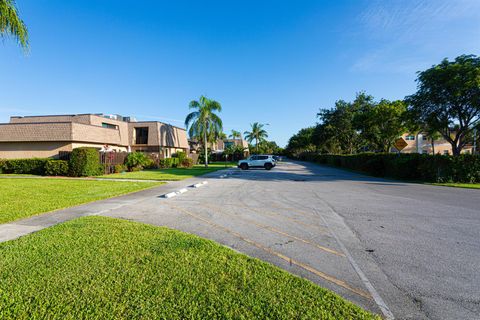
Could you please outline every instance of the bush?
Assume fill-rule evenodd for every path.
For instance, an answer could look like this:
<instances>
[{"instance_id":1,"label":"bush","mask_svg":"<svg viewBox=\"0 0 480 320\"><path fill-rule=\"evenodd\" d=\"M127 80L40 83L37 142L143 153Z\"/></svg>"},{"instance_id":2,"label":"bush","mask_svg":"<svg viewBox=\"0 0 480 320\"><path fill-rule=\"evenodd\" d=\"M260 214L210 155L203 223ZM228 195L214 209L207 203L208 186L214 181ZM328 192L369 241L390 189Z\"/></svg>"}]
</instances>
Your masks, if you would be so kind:
<instances>
[{"instance_id":1,"label":"bush","mask_svg":"<svg viewBox=\"0 0 480 320\"><path fill-rule=\"evenodd\" d=\"M331 155L311 153L304 153L297 157L301 160L315 162L328 165L341 167L366 173L370 175L381 177L389 177L398 179L434 182L480 183L480 155L463 154L459 156L415 154L393 154L371 153L364 153L352 155Z\"/></svg>"},{"instance_id":2,"label":"bush","mask_svg":"<svg viewBox=\"0 0 480 320\"><path fill-rule=\"evenodd\" d=\"M193 166L193 159L189 158L184 158L178 165L179 168L192 168Z\"/></svg>"},{"instance_id":3,"label":"bush","mask_svg":"<svg viewBox=\"0 0 480 320\"><path fill-rule=\"evenodd\" d=\"M169 168L176 167L178 164L178 158L165 158L159 160L159 167L165 169L165 168Z\"/></svg>"},{"instance_id":4,"label":"bush","mask_svg":"<svg viewBox=\"0 0 480 320\"><path fill-rule=\"evenodd\" d=\"M133 152L129 154L128 155L125 161L125 165L126 165L129 171L138 171L143 169L144 168L151 167L154 165L154 161L148 157L145 153L141 152Z\"/></svg>"},{"instance_id":5,"label":"bush","mask_svg":"<svg viewBox=\"0 0 480 320\"><path fill-rule=\"evenodd\" d=\"M117 173L121 173L127 171L127 169L128 169L126 165L122 164L118 164L114 166L114 172Z\"/></svg>"},{"instance_id":6,"label":"bush","mask_svg":"<svg viewBox=\"0 0 480 320\"><path fill-rule=\"evenodd\" d=\"M199 154L198 161L200 164L204 164L205 162L205 151L203 147L200 150ZM214 156L210 148L207 149L208 161L209 163L214 161Z\"/></svg>"},{"instance_id":7,"label":"bush","mask_svg":"<svg viewBox=\"0 0 480 320\"><path fill-rule=\"evenodd\" d=\"M99 162L99 153L97 149L93 148L75 148L72 152L70 157L69 166L69 175L79 177L84 176L94 176L102 174L102 168Z\"/></svg>"},{"instance_id":8,"label":"bush","mask_svg":"<svg viewBox=\"0 0 480 320\"><path fill-rule=\"evenodd\" d=\"M162 169L168 168L167 167L167 162L165 158L163 159L159 159L158 167Z\"/></svg>"},{"instance_id":9,"label":"bush","mask_svg":"<svg viewBox=\"0 0 480 320\"><path fill-rule=\"evenodd\" d=\"M171 158L172 160L172 167L176 167L178 166L180 162L179 163L179 158Z\"/></svg>"},{"instance_id":10,"label":"bush","mask_svg":"<svg viewBox=\"0 0 480 320\"><path fill-rule=\"evenodd\" d=\"M176 157L174 157L178 159L178 164L181 164L184 160L185 159L187 158L187 154L184 152L180 151L176 153Z\"/></svg>"},{"instance_id":11,"label":"bush","mask_svg":"<svg viewBox=\"0 0 480 320\"><path fill-rule=\"evenodd\" d=\"M2 161L2 167L1 171L4 173L25 174L45 175L45 165L48 159L44 158L31 158L29 159L7 159Z\"/></svg>"},{"instance_id":12,"label":"bush","mask_svg":"<svg viewBox=\"0 0 480 320\"><path fill-rule=\"evenodd\" d=\"M45 166L45 174L51 176L67 176L69 171L69 162L64 160L54 160L50 159L46 161Z\"/></svg>"}]
</instances>

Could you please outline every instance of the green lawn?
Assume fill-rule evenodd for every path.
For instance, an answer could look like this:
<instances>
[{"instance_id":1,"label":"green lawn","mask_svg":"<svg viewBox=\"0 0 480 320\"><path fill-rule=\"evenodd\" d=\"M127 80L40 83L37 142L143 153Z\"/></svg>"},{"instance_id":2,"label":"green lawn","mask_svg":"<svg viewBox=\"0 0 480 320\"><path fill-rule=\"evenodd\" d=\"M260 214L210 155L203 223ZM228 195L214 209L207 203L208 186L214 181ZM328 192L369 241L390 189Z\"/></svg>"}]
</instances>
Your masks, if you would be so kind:
<instances>
[{"instance_id":1,"label":"green lawn","mask_svg":"<svg viewBox=\"0 0 480 320\"><path fill-rule=\"evenodd\" d=\"M0 319L198 319L379 319L333 293L266 263L235 252L211 241L170 229L105 217L91 216L70 221L15 240L0 244Z\"/></svg>"},{"instance_id":2,"label":"green lawn","mask_svg":"<svg viewBox=\"0 0 480 320\"><path fill-rule=\"evenodd\" d=\"M4 223L8 222L45 212L119 195L151 187L162 183L137 182L98 181L57 179L18 179L2 178L0 181L0 223Z\"/></svg>"},{"instance_id":3,"label":"green lawn","mask_svg":"<svg viewBox=\"0 0 480 320\"><path fill-rule=\"evenodd\" d=\"M452 187L465 188L476 189L480 189L480 184L478 183L466 184L468 183L436 183L433 185L445 186Z\"/></svg>"},{"instance_id":4,"label":"green lawn","mask_svg":"<svg viewBox=\"0 0 480 320\"><path fill-rule=\"evenodd\" d=\"M216 162L218 163L209 164L209 167L205 169L204 165L196 165L192 168L188 169L184 168L154 169L146 170L135 172L130 172L113 174L100 176L102 178L128 179L149 180L172 181L176 181L185 179L201 175L223 169L225 169L225 163ZM227 162L227 167L232 167L237 163Z\"/></svg>"}]
</instances>

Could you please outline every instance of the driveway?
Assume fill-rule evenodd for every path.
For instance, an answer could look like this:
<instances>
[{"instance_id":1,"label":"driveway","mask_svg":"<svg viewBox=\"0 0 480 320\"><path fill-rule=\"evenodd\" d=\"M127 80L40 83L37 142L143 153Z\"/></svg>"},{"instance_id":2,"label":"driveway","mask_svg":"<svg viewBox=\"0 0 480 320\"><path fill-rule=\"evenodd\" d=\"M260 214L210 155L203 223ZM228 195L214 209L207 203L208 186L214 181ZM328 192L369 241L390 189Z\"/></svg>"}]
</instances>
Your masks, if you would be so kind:
<instances>
[{"instance_id":1,"label":"driveway","mask_svg":"<svg viewBox=\"0 0 480 320\"><path fill-rule=\"evenodd\" d=\"M332 290L353 302L386 318L407 319L480 319L480 190L461 189L406 183L368 177L332 168L297 162L285 162L270 171L233 169L201 177L172 183L133 194L55 212L17 222L5 227L5 240L78 216L99 214L174 228L214 240L234 249L269 262ZM209 183L167 199L162 194L178 189L205 179Z\"/></svg>"}]
</instances>

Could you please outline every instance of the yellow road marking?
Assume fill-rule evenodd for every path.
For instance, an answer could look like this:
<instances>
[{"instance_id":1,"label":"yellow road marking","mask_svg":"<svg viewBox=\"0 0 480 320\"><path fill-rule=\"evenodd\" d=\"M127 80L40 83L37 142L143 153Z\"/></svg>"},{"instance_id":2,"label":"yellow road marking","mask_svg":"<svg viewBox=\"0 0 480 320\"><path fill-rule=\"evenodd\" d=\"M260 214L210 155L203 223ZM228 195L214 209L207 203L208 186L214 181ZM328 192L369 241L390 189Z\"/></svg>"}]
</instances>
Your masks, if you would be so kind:
<instances>
[{"instance_id":1,"label":"yellow road marking","mask_svg":"<svg viewBox=\"0 0 480 320\"><path fill-rule=\"evenodd\" d=\"M358 295L368 299L372 299L371 295L367 292L361 289L356 288L350 285L346 282L329 275L318 270L308 265L295 260L273 250L243 236L240 234L226 227L217 224L209 220L189 211L169 203L170 204L165 204L168 206L204 222L218 229L220 229L235 236L244 241L258 248L279 258L304 269L324 279L350 291Z\"/></svg>"},{"instance_id":2,"label":"yellow road marking","mask_svg":"<svg viewBox=\"0 0 480 320\"><path fill-rule=\"evenodd\" d=\"M258 223L257 222L250 219L235 215L230 214L228 213L222 212L222 214L223 214L237 218L241 219L258 227L266 229L271 231L291 238L302 242L313 246L321 250L334 254L338 256L345 257L345 254L342 253L335 250L331 249L301 238L289 234L285 232L270 226ZM211 206L204 203L202 203L202 205L210 208L213 210L217 210Z\"/></svg>"},{"instance_id":3,"label":"yellow road marking","mask_svg":"<svg viewBox=\"0 0 480 320\"><path fill-rule=\"evenodd\" d=\"M295 208L286 207L278 206L274 204L270 204L271 207L278 209L290 211L294 210L295 212L300 214L306 217L311 218L315 218L315 216L309 213L302 211L304 210L299 210Z\"/></svg>"},{"instance_id":4,"label":"yellow road marking","mask_svg":"<svg viewBox=\"0 0 480 320\"><path fill-rule=\"evenodd\" d=\"M312 224L308 224L301 221L295 218L289 217L272 211L264 210L265 209L260 210L255 208L243 205L237 205L244 208L248 210L254 211L261 214L265 214L273 216L279 216L286 219L307 227L312 227ZM326 227L322 226L315 225L315 227L325 230L322 232L326 233L330 233Z\"/></svg>"}]
</instances>

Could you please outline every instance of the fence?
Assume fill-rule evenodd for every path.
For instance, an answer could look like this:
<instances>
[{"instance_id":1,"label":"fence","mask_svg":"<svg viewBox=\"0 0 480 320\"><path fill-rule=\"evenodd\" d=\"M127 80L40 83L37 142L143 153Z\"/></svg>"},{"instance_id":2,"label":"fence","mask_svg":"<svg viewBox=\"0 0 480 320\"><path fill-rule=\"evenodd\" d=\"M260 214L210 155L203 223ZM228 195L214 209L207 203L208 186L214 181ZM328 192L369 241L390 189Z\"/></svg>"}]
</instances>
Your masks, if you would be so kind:
<instances>
[{"instance_id":1,"label":"fence","mask_svg":"<svg viewBox=\"0 0 480 320\"><path fill-rule=\"evenodd\" d=\"M126 158L128 154L127 152L99 152L99 161L104 171L104 174L108 174L116 172L115 171L114 169L115 165L124 164Z\"/></svg>"}]
</instances>

